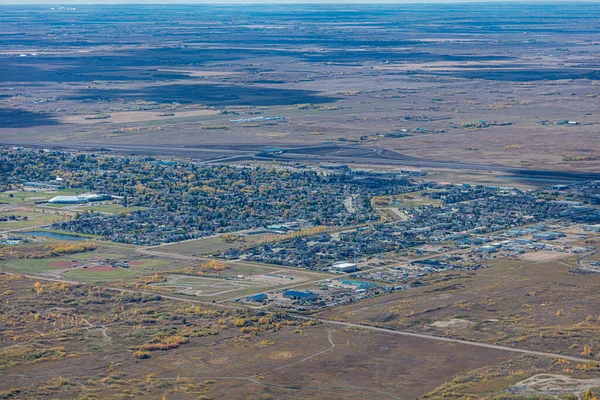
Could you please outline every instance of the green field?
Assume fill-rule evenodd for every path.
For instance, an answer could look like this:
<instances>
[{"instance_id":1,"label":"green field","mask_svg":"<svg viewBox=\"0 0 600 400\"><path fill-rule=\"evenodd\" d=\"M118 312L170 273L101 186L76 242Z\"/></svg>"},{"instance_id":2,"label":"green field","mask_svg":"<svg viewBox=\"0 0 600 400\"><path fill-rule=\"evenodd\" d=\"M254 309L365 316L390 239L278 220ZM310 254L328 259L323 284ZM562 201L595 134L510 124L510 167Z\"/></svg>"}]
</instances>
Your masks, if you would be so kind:
<instances>
[{"instance_id":1,"label":"green field","mask_svg":"<svg viewBox=\"0 0 600 400\"><path fill-rule=\"evenodd\" d=\"M69 268L52 266L51 263L58 262L70 262L72 258L53 258L51 259L42 259L20 260L10 262L5 265L6 272L10 272L26 274L38 274L50 271L57 271L57 279L60 275L67 280L81 281L85 282L104 281L131 277L140 273L134 270L119 268L113 271L99 272L79 268L69 270Z\"/></svg>"},{"instance_id":2,"label":"green field","mask_svg":"<svg viewBox=\"0 0 600 400\"><path fill-rule=\"evenodd\" d=\"M0 231L5 230L17 229L40 226L62 221L66 218L64 215L50 214L26 211L14 210L15 211L0 212L0 218L4 217L17 216L21 218L26 216L28 220L18 220L0 221Z\"/></svg>"},{"instance_id":3,"label":"green field","mask_svg":"<svg viewBox=\"0 0 600 400\"><path fill-rule=\"evenodd\" d=\"M70 262L72 259L62 258L53 258L51 259L25 259L10 261L3 265L2 266L9 272L19 273L26 274L36 274L48 271L66 269L49 265L54 262Z\"/></svg>"},{"instance_id":4,"label":"green field","mask_svg":"<svg viewBox=\"0 0 600 400\"><path fill-rule=\"evenodd\" d=\"M62 275L65 279L86 282L95 282L113 280L125 278L134 276L140 273L133 270L121 268L117 268L116 270L110 271L101 272L89 271L86 269L76 269L66 272Z\"/></svg>"},{"instance_id":5,"label":"green field","mask_svg":"<svg viewBox=\"0 0 600 400\"><path fill-rule=\"evenodd\" d=\"M89 252L60 257L41 259L25 259L6 261L0 261L0 265L8 272L27 274L38 274L51 271L57 278L61 276L68 280L87 281L101 281L118 279L130 277L143 273L146 271L168 266L169 262L159 259L141 259L137 260L122 254ZM114 260L128 260L131 262L140 262L143 264L137 265L131 265L129 269L119 268L113 271L99 272L80 268L70 269L70 265L65 267L57 266L52 266L53 263L60 262L71 264L74 260L80 263L90 260L104 260L107 258ZM89 262L93 265L93 261Z\"/></svg>"},{"instance_id":6,"label":"green field","mask_svg":"<svg viewBox=\"0 0 600 400\"><path fill-rule=\"evenodd\" d=\"M56 196L67 195L71 195L84 193L83 189L62 189L57 191L37 192L4 192L0 193L0 204L4 203L11 204L32 204L37 201L42 201L50 199Z\"/></svg>"}]
</instances>

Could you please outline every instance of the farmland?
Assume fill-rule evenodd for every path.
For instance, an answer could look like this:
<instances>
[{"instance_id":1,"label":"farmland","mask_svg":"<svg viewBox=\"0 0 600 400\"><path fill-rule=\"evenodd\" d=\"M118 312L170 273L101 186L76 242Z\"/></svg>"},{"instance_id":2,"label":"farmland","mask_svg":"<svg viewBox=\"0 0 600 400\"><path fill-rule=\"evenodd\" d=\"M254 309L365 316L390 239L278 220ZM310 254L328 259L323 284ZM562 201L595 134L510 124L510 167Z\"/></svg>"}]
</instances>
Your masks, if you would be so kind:
<instances>
[{"instance_id":1,"label":"farmland","mask_svg":"<svg viewBox=\"0 0 600 400\"><path fill-rule=\"evenodd\" d=\"M0 100L0 116L6 115L0 128L4 143L69 148L104 148L127 153L191 156L206 159L229 157L252 157L267 147L293 148L334 144L358 149L362 154L384 150L400 153L405 161L461 163L465 162L528 169L597 171L600 158L594 137L598 121L598 78L594 60L598 36L596 3L578 4L577 12L564 6L490 4L485 8L469 6L394 5L356 6L356 13L348 14L343 6L318 7L320 15L300 5L245 6L240 13L225 6L137 6L132 14L115 6L107 8L90 5L71 10L42 7L3 7L1 52L3 84ZM461 21L447 17L450 12L465 16ZM345 157L345 162L358 161L358 155ZM171 13L178 15L178 24L172 25ZM132 36L127 26L141 27ZM17 40L13 35L24 34L28 37ZM319 151L305 154L314 159ZM227 29L222 29L222 20L228 21ZM113 23L123 29L110 29Z\"/></svg>"}]
</instances>

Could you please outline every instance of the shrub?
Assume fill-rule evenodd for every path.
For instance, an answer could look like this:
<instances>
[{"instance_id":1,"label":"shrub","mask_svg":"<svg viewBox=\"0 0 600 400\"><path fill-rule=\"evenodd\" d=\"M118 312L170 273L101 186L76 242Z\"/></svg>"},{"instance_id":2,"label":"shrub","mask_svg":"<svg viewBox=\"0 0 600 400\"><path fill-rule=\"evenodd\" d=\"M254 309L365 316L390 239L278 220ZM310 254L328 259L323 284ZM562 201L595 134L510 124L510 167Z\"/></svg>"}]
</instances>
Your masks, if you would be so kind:
<instances>
[{"instance_id":1,"label":"shrub","mask_svg":"<svg viewBox=\"0 0 600 400\"><path fill-rule=\"evenodd\" d=\"M141 359L147 359L151 357L151 353L149 351L145 351L139 350L133 353L134 358Z\"/></svg>"}]
</instances>

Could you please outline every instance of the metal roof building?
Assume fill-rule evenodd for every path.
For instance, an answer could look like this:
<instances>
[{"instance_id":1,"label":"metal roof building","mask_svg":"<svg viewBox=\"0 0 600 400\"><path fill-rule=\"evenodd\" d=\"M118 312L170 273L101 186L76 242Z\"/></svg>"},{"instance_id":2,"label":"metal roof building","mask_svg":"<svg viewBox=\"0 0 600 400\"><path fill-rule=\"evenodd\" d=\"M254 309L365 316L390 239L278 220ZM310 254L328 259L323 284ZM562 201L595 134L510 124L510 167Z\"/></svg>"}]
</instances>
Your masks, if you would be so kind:
<instances>
[{"instance_id":1,"label":"metal roof building","mask_svg":"<svg viewBox=\"0 0 600 400\"><path fill-rule=\"evenodd\" d=\"M330 270L336 272L344 272L346 273L358 271L359 269L357 265L353 263L343 262L333 264L330 268Z\"/></svg>"},{"instance_id":2,"label":"metal roof building","mask_svg":"<svg viewBox=\"0 0 600 400\"><path fill-rule=\"evenodd\" d=\"M108 200L112 198L111 196L98 194L87 193L85 194L70 196L57 196L49 200L48 199L48 203L55 204L71 204L84 203L96 201Z\"/></svg>"},{"instance_id":3,"label":"metal roof building","mask_svg":"<svg viewBox=\"0 0 600 400\"><path fill-rule=\"evenodd\" d=\"M268 299L268 296L265 294L263 293L259 293L261 294L256 294L248 297L247 296L246 301L253 302L260 302L264 301Z\"/></svg>"},{"instance_id":4,"label":"metal roof building","mask_svg":"<svg viewBox=\"0 0 600 400\"><path fill-rule=\"evenodd\" d=\"M289 290L283 293L283 297L286 298L294 300L310 301L317 300L318 296L314 293L309 291L303 291Z\"/></svg>"}]
</instances>

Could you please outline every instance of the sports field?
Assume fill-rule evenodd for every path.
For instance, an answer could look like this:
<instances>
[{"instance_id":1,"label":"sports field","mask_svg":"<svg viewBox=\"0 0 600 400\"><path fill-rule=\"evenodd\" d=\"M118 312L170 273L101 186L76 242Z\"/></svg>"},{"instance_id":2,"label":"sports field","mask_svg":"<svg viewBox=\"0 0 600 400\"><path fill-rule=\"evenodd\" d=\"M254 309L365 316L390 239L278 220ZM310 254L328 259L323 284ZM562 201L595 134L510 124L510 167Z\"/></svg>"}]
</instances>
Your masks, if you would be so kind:
<instances>
[{"instance_id":1,"label":"sports field","mask_svg":"<svg viewBox=\"0 0 600 400\"><path fill-rule=\"evenodd\" d=\"M156 268L164 267L170 265L167 261L159 259L143 258L130 260L122 254L102 253L93 252L74 255L70 257L60 257L41 259L23 259L9 261L2 266L8 272L30 275L33 274L51 278L85 282L98 281L108 281L126 278L146 273L150 273ZM127 261L126 268L124 261Z\"/></svg>"}]
</instances>

